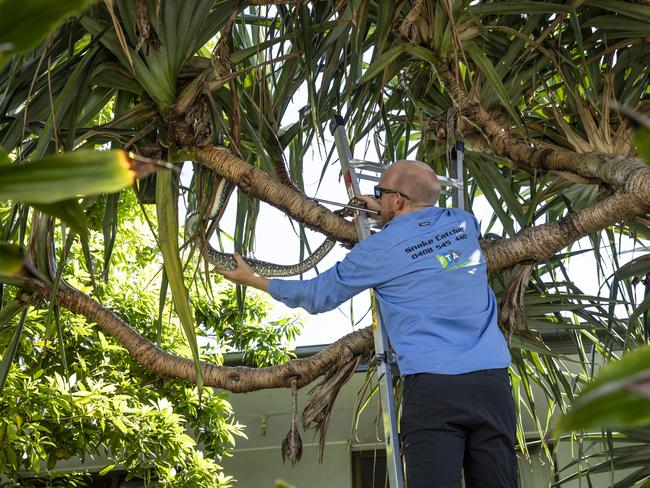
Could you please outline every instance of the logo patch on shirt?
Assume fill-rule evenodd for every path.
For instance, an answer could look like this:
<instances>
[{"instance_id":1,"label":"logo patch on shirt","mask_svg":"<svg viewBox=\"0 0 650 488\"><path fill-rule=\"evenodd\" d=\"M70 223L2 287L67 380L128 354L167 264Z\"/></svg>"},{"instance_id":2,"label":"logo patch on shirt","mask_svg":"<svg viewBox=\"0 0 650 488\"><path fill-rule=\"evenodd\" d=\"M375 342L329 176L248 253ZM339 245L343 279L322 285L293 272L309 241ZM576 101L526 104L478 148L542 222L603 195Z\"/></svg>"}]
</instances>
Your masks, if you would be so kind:
<instances>
[{"instance_id":1,"label":"logo patch on shirt","mask_svg":"<svg viewBox=\"0 0 650 488\"><path fill-rule=\"evenodd\" d=\"M461 253L458 251L453 250L436 256L438 260L444 269L453 264L457 264L461 257Z\"/></svg>"}]
</instances>

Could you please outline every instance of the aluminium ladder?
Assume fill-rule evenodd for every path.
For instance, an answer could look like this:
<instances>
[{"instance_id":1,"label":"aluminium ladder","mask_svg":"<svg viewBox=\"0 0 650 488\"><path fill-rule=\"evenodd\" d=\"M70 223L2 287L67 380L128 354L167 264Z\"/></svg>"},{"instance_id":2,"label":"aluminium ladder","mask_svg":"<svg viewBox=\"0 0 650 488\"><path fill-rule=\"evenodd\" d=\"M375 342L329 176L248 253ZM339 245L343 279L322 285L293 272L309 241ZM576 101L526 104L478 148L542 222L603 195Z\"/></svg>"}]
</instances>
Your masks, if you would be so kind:
<instances>
[{"instance_id":1,"label":"aluminium ladder","mask_svg":"<svg viewBox=\"0 0 650 488\"><path fill-rule=\"evenodd\" d=\"M386 461L390 488L404 488L402 464L400 457L394 396L392 367L396 362L394 355L389 349L388 338L382 322L378 305L375 299L374 290L370 290L371 295L372 323L375 351L375 357L380 393L386 449ZM346 187L349 198L361 195L359 180L378 182L388 165L353 158L345 130L343 118L337 114L333 121L332 129ZM452 206L464 209L463 186L462 180L464 147L462 141L457 141L454 148L456 153L452 154L456 164L449 167L450 178L438 176L438 180L441 186L451 188ZM369 220L365 212L359 210L355 225L359 241L371 236ZM443 194L450 194L446 190Z\"/></svg>"}]
</instances>

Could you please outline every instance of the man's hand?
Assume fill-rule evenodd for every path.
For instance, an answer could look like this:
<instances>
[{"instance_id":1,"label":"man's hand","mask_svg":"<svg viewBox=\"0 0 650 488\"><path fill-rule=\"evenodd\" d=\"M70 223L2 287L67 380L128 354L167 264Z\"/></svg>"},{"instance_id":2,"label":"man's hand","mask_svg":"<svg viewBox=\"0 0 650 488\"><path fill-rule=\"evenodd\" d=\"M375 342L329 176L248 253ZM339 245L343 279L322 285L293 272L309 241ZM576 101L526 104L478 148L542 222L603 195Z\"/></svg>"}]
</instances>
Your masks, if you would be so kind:
<instances>
[{"instance_id":1,"label":"man's hand","mask_svg":"<svg viewBox=\"0 0 650 488\"><path fill-rule=\"evenodd\" d=\"M238 253L234 253L233 256L238 266L233 270L216 269L216 271L232 282L242 285L249 286L268 292L268 284L269 280L256 274L252 269Z\"/></svg>"},{"instance_id":2,"label":"man's hand","mask_svg":"<svg viewBox=\"0 0 650 488\"><path fill-rule=\"evenodd\" d=\"M381 210L381 206L378 200L373 197L374 196L364 195L358 195L354 197L364 202L369 210L373 210L378 212Z\"/></svg>"},{"instance_id":3,"label":"man's hand","mask_svg":"<svg viewBox=\"0 0 650 488\"><path fill-rule=\"evenodd\" d=\"M359 195L355 197L355 198L365 203L368 210L373 210L379 212L379 214L366 213L366 215L370 220L377 221L381 220L380 216L381 210L381 206L379 201L372 196L364 195ZM359 214L356 214L354 220L356 221Z\"/></svg>"}]
</instances>

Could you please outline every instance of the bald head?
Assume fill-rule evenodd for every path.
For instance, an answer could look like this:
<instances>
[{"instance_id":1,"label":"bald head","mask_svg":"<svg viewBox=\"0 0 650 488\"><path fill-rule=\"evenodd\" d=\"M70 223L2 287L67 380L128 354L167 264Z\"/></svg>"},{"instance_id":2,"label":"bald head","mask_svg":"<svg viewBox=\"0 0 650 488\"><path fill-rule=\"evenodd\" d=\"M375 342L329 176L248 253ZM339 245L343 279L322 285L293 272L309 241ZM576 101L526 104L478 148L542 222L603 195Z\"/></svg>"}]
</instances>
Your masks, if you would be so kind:
<instances>
[{"instance_id":1,"label":"bald head","mask_svg":"<svg viewBox=\"0 0 650 488\"><path fill-rule=\"evenodd\" d=\"M413 160L400 160L390 165L382 177L382 185L386 187L395 189L409 196L411 200L407 203L411 206L432 205L436 203L440 193L440 186L436 174L429 166L422 162Z\"/></svg>"}]
</instances>

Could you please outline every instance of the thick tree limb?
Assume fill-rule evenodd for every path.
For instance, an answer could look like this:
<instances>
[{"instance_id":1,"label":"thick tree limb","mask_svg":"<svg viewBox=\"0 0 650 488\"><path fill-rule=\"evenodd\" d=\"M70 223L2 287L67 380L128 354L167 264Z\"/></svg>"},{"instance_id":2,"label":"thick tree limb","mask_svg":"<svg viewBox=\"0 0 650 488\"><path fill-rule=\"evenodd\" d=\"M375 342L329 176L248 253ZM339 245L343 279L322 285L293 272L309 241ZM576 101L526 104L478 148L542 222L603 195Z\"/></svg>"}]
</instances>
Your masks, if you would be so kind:
<instances>
[{"instance_id":1,"label":"thick tree limb","mask_svg":"<svg viewBox=\"0 0 650 488\"><path fill-rule=\"evenodd\" d=\"M568 216L557 222L525 229L513 238L483 243L489 270L494 271L525 261L544 259L582 237L620 221L646 213L650 210L650 201L640 202L629 193L635 191L631 181L627 187L589 208ZM265 368L225 367L203 362L201 364L205 385L221 388L234 392L244 392L270 388L291 387L292 379L296 378L298 387L303 387L324 374L336 365L368 352L372 347L372 334L369 327L345 336L310 358L294 360L283 365ZM167 353L133 329L115 314L83 293L61 285L56 293L56 300L59 305L98 324L103 331L112 336L127 349L133 358L145 367L157 373L195 382L194 361ZM50 289L41 283L41 292L44 297L49 296Z\"/></svg>"},{"instance_id":2,"label":"thick tree limb","mask_svg":"<svg viewBox=\"0 0 650 488\"><path fill-rule=\"evenodd\" d=\"M266 173L258 169L230 153L227 149L209 146L202 148L197 148L191 151L196 161L205 166L210 168L221 176L238 185L243 191L272 205L313 230L317 231L345 243L353 243L357 241L357 237L354 224L337 216L327 209L306 197L303 193L274 180Z\"/></svg>"},{"instance_id":3,"label":"thick tree limb","mask_svg":"<svg viewBox=\"0 0 650 488\"><path fill-rule=\"evenodd\" d=\"M644 215L650 210L650 195L645 176L649 170L644 165L633 170L623 161L622 166L628 177L615 194L585 210L568 216L556 222L525 229L511 239L482 242L490 272L506 268L525 261L537 261L550 256L584 236L624 220ZM270 176L229 153L226 149L209 147L195 151L197 159L227 179L239 184L243 191L255 196L280 209L311 228L338 239L342 236L351 242L356 242L356 236L352 224L340 219L324 208L310 200L303 194L274 181Z\"/></svg>"},{"instance_id":4,"label":"thick tree limb","mask_svg":"<svg viewBox=\"0 0 650 488\"><path fill-rule=\"evenodd\" d=\"M483 248L485 253L489 271L496 271L524 261L538 261L548 257L579 239L585 236L622 221L646 214L650 209L650 200L643 200L638 197L635 185L635 181L632 177L624 189L618 191L609 197L595 204L591 207L565 217L555 222L539 226L526 228L512 238L483 242Z\"/></svg>"},{"instance_id":5,"label":"thick tree limb","mask_svg":"<svg viewBox=\"0 0 650 488\"><path fill-rule=\"evenodd\" d=\"M467 118L463 118L461 122L461 126L460 130L465 147L468 151L477 152L483 154L496 155L487 138L478 128L469 122ZM421 126L424 137L429 138L434 137L437 141L445 143L448 142L448 126L447 115L436 118L424 118ZM539 149L545 149L547 148L556 149L558 145L561 147L569 143L559 135L546 130L545 135L554 141L551 143L537 139L530 141ZM503 110L497 109L487 112L500 125L505 117ZM544 129L535 124L528 124L528 128L535 128L539 133ZM451 134L451 139L454 140L454 134Z\"/></svg>"},{"instance_id":6,"label":"thick tree limb","mask_svg":"<svg viewBox=\"0 0 650 488\"><path fill-rule=\"evenodd\" d=\"M218 366L207 362L200 362L205 385L224 389L234 392L247 392L263 389L291 387L292 380L296 378L298 389L310 383L338 364L342 358L351 358L365 353L372 348L372 333L369 327L347 335L309 358L293 360L282 365L263 368L235 367ZM155 344L141 335L114 313L86 295L61 284L56 295L57 304L98 324L103 331L113 337L128 350L133 359L146 368L158 374L196 382L194 362L190 359L181 357L165 352ZM39 285L43 296L48 297L51 290L41 282Z\"/></svg>"},{"instance_id":7,"label":"thick tree limb","mask_svg":"<svg viewBox=\"0 0 650 488\"><path fill-rule=\"evenodd\" d=\"M437 119L431 118L425 118L422 123L421 127L424 137L428 139L432 138L441 143L451 143L454 139L454 134L449 135L447 132L448 131L446 115ZM495 154L485 137L474 127L464 127L462 130L462 137L466 150L487 154Z\"/></svg>"},{"instance_id":8,"label":"thick tree limb","mask_svg":"<svg viewBox=\"0 0 650 488\"><path fill-rule=\"evenodd\" d=\"M632 176L638 180L635 185L639 199L650 199L650 168L641 160L618 155L599 153L581 153L560 149L540 149L512 136L509 131L497 123L479 103L471 98L463 86L458 83L451 69L443 63L438 68L439 77L451 95L455 97L463 116L469 120L485 134L495 154L532 168L559 171L568 171L586 178L595 178L619 188L624 186Z\"/></svg>"}]
</instances>

